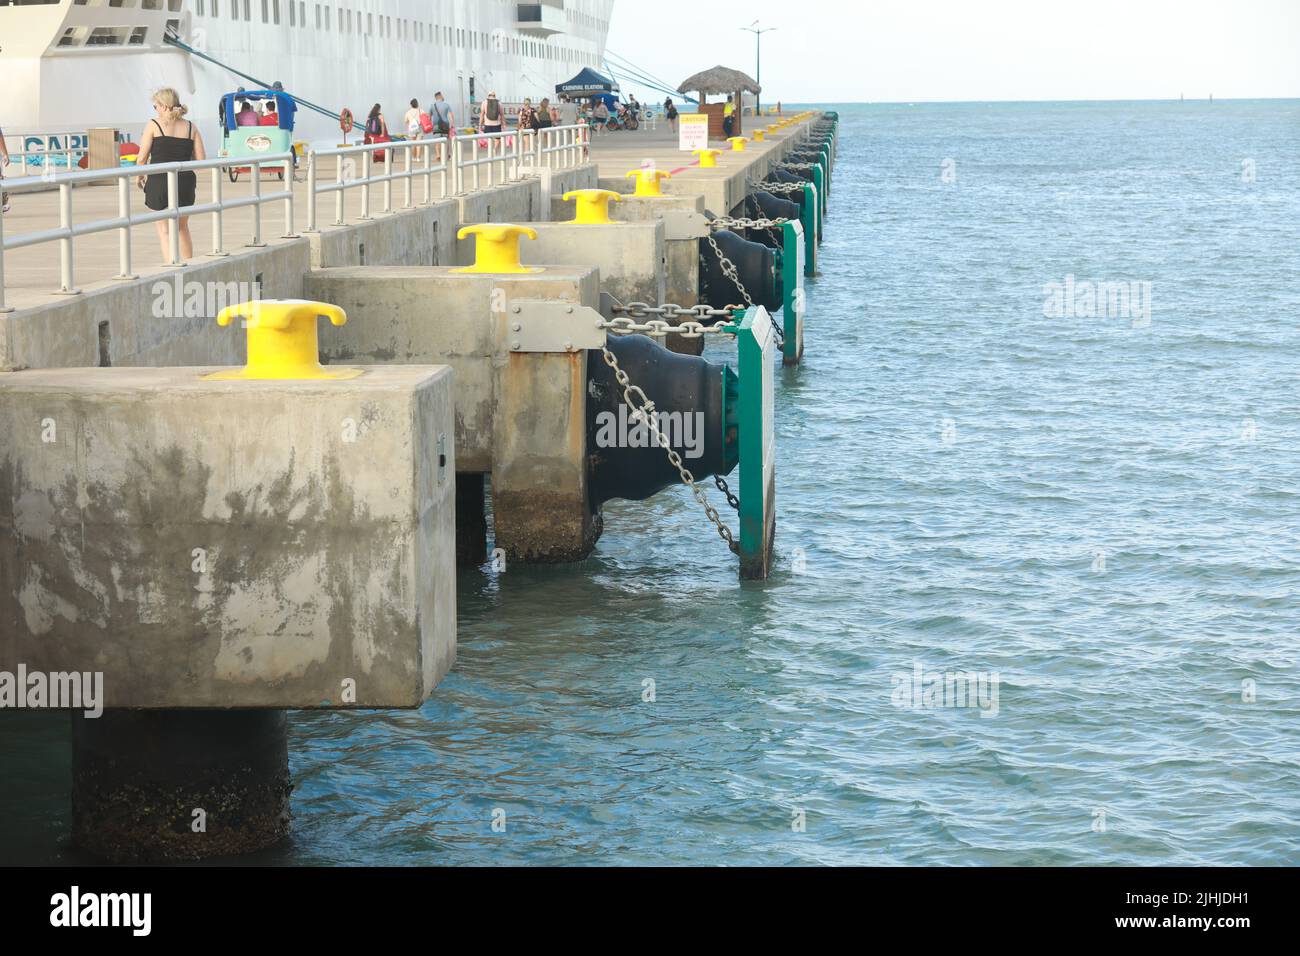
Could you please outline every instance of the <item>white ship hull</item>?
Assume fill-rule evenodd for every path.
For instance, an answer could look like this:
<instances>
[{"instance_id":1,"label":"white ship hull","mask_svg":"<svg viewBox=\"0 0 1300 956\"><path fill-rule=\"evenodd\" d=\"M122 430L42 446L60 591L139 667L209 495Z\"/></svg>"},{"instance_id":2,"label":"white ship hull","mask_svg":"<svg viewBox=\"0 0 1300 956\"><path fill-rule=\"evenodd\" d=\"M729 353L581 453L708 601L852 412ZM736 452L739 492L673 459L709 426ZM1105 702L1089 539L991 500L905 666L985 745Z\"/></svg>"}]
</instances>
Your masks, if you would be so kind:
<instances>
[{"instance_id":1,"label":"white ship hull","mask_svg":"<svg viewBox=\"0 0 1300 956\"><path fill-rule=\"evenodd\" d=\"M121 6L108 7L108 0L36 2L18 6L0 6L0 88L6 92L0 116L11 150L22 147L23 134L82 133L90 127L113 127L137 137L153 114L149 94L162 85L177 89L208 140L218 135L217 102L224 93L259 84L163 41L168 30L192 48L265 83L280 81L288 92L335 112L347 106L361 121L374 103L380 103L393 133L398 133L412 97L425 106L440 89L463 123L473 103L494 90L503 101L554 96L554 87L587 66L601 65L613 0L556 0L527 4L489 0L337 0L328 4L300 0L121 0ZM339 139L337 123L319 113L300 108L297 137L311 142Z\"/></svg>"}]
</instances>

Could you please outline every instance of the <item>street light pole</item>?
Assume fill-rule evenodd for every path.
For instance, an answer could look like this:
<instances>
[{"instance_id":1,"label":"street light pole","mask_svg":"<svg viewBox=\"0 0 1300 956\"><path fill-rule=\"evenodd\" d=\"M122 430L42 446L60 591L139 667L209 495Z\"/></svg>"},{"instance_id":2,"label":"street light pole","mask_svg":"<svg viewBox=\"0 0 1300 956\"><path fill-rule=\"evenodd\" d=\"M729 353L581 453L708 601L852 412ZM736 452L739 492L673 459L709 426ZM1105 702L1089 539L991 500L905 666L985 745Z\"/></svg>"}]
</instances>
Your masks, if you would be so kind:
<instances>
[{"instance_id":1,"label":"street light pole","mask_svg":"<svg viewBox=\"0 0 1300 956\"><path fill-rule=\"evenodd\" d=\"M778 28L774 27L762 28L758 26L759 21L755 20L750 26L740 28L756 35L756 84L761 88L761 38L763 33L770 32ZM761 115L761 92L756 95L756 105L755 116Z\"/></svg>"}]
</instances>

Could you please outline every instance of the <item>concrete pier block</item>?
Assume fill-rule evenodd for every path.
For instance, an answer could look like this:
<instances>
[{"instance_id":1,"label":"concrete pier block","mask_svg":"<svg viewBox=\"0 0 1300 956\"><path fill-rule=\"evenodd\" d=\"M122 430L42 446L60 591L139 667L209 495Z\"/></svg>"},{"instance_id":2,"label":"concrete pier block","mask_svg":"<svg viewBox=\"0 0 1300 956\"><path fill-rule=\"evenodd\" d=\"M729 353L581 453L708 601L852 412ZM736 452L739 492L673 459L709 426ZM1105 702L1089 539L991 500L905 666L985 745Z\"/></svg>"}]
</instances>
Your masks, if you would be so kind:
<instances>
[{"instance_id":1,"label":"concrete pier block","mask_svg":"<svg viewBox=\"0 0 1300 956\"><path fill-rule=\"evenodd\" d=\"M103 672L104 705L111 708L237 708L418 707L449 669L455 654L454 440L450 368L370 368L348 381L204 381L211 368L31 370L0 375L0 670Z\"/></svg>"},{"instance_id":2,"label":"concrete pier block","mask_svg":"<svg viewBox=\"0 0 1300 956\"><path fill-rule=\"evenodd\" d=\"M599 305L599 274L595 268L556 265L531 274L468 273L436 268L349 268L320 270L304 279L309 296L341 305L352 319L346 326L321 328L321 355L334 362L449 363L456 373L456 441L459 471L491 474L497 545L514 561L561 562L584 558L594 547L601 528L599 509L590 504L587 486L585 409L586 349L539 351L522 341L513 327L524 323L512 310L517 301L568 303L596 310ZM575 311L568 337L577 342L590 335L589 316Z\"/></svg>"},{"instance_id":3,"label":"concrete pier block","mask_svg":"<svg viewBox=\"0 0 1300 956\"><path fill-rule=\"evenodd\" d=\"M222 712L113 710L93 719L75 713L73 717L72 842L77 848L116 864L190 861L249 853L277 844L289 834L291 782L288 763L286 715L280 710L257 710Z\"/></svg>"},{"instance_id":4,"label":"concrete pier block","mask_svg":"<svg viewBox=\"0 0 1300 956\"><path fill-rule=\"evenodd\" d=\"M619 220L631 222L655 221L664 223L666 271L665 282L665 302L683 306L693 306L699 303L699 240L710 233L703 198L698 195L681 195L651 198L627 196L611 207L612 215Z\"/></svg>"},{"instance_id":5,"label":"concrete pier block","mask_svg":"<svg viewBox=\"0 0 1300 956\"><path fill-rule=\"evenodd\" d=\"M654 221L604 224L540 223L532 224L538 238L521 246L521 262L530 265L567 265L594 266L599 269L601 289L623 302L643 302L657 306L665 301L667 265L663 223Z\"/></svg>"}]
</instances>

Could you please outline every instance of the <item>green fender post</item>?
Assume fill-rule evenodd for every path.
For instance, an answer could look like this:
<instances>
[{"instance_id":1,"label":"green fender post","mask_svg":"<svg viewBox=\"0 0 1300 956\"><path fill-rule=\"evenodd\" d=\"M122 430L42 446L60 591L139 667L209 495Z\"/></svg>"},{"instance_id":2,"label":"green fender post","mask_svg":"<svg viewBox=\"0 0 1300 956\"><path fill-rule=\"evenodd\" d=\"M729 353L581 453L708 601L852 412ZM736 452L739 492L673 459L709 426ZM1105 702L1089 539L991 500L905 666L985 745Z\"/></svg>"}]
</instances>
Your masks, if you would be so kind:
<instances>
[{"instance_id":1,"label":"green fender post","mask_svg":"<svg viewBox=\"0 0 1300 956\"><path fill-rule=\"evenodd\" d=\"M818 207L819 211L818 220L817 238L819 243L824 241L824 220L827 209L824 171L819 163L813 167L813 182L820 200Z\"/></svg>"},{"instance_id":2,"label":"green fender post","mask_svg":"<svg viewBox=\"0 0 1300 956\"><path fill-rule=\"evenodd\" d=\"M783 365L793 365L799 362L803 353L803 332L806 302L804 287L804 263L805 247L802 225L797 221L789 221L782 225L784 253L782 322L784 339L782 354Z\"/></svg>"},{"instance_id":3,"label":"green fender post","mask_svg":"<svg viewBox=\"0 0 1300 956\"><path fill-rule=\"evenodd\" d=\"M755 306L747 310L737 330L738 370L740 385L739 408L739 532L740 577L749 580L765 580L770 572L775 530L775 453L774 390L776 338L771 318L763 307Z\"/></svg>"},{"instance_id":4,"label":"green fender post","mask_svg":"<svg viewBox=\"0 0 1300 956\"><path fill-rule=\"evenodd\" d=\"M805 245L804 266L804 275L809 278L816 275L817 246L818 240L820 216L819 200L816 187L810 183L806 183L803 188L805 197L801 214L802 233Z\"/></svg>"}]
</instances>

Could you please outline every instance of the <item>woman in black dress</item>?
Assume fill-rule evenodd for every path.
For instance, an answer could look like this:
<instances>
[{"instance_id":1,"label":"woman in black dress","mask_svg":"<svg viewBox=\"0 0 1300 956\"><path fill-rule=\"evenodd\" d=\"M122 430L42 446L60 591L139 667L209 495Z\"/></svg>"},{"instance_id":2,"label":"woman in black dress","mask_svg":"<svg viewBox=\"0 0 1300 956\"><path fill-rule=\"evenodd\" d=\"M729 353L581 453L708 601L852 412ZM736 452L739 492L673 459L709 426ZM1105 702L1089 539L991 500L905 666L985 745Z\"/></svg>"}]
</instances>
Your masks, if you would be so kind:
<instances>
[{"instance_id":1,"label":"woman in black dress","mask_svg":"<svg viewBox=\"0 0 1300 956\"><path fill-rule=\"evenodd\" d=\"M201 134L184 116L188 112L174 89L164 88L154 94L153 100L156 116L146 127L142 135L137 166L207 159ZM166 210L169 205L167 174L139 176L138 182L145 192L145 205L153 211ZM196 175L188 171L178 175L178 206L187 207L195 204ZM193 246L188 216L181 216L178 222L181 259L193 258ZM164 261L170 261L169 222L163 219L155 223Z\"/></svg>"}]
</instances>

